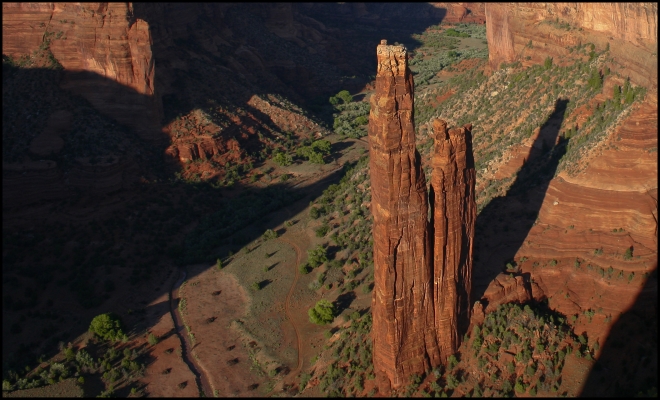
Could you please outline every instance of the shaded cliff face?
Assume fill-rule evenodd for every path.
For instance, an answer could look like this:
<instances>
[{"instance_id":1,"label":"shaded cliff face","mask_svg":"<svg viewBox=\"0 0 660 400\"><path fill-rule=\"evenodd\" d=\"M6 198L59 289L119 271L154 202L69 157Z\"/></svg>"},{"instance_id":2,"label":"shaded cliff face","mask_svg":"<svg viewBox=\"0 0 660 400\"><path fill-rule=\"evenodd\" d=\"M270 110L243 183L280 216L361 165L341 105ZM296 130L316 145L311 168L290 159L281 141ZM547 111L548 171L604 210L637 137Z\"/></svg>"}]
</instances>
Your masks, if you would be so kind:
<instances>
[{"instance_id":1,"label":"shaded cliff face","mask_svg":"<svg viewBox=\"0 0 660 400\"><path fill-rule=\"evenodd\" d=\"M62 87L86 98L97 109L121 123L131 127L144 138L157 140L162 116L162 107L154 89L155 66L151 50L152 41L148 24L142 20L133 18L133 9L131 3L3 3L3 53L15 57L34 51L47 41L54 56L65 69L72 72L86 71L90 74L64 74L60 83ZM112 80L122 86L111 87L105 83Z\"/></svg>"},{"instance_id":2,"label":"shaded cliff face","mask_svg":"<svg viewBox=\"0 0 660 400\"><path fill-rule=\"evenodd\" d=\"M425 178L421 168L420 157L415 148L415 134L413 122L413 82L411 73L407 66L407 53L405 47L382 44L377 47L378 67L376 81L376 93L372 96L369 126L370 158L370 170L372 185L372 210L374 217L374 270L375 287L372 305L374 342L374 367L381 389L387 392L390 386L396 388L405 383L413 373L421 374L428 369L430 360L433 365L438 365L439 357L433 326L433 304L431 294L431 279L427 213L428 208Z\"/></svg>"},{"instance_id":3,"label":"shaded cliff face","mask_svg":"<svg viewBox=\"0 0 660 400\"><path fill-rule=\"evenodd\" d=\"M657 3L488 3L485 8L490 65L491 69L497 69L502 62L520 61L539 64L548 56L553 57L570 53L568 47L593 42L597 48L604 48L609 44L610 50L616 61L612 68L630 77L633 82L649 87L657 87L657 34L658 12Z\"/></svg>"},{"instance_id":4,"label":"shaded cliff face","mask_svg":"<svg viewBox=\"0 0 660 400\"><path fill-rule=\"evenodd\" d=\"M466 331L470 318L470 300L474 230L476 220L475 183L476 179L472 149L471 125L448 130L445 120L435 120L433 124L434 134L434 152L432 158L433 172L431 182L430 197L432 205L433 271L433 290L435 310L435 328L440 348L441 358L445 363L449 356L457 351L460 344L460 333Z\"/></svg>"}]
</instances>

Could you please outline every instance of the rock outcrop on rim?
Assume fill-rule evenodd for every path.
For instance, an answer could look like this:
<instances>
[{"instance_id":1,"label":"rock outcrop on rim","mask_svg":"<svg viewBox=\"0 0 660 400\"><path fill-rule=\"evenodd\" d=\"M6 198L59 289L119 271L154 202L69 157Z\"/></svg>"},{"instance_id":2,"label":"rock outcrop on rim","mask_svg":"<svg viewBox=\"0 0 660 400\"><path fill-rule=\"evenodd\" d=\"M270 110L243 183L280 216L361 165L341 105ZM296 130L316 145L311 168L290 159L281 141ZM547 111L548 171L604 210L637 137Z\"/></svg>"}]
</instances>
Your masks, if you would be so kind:
<instances>
[{"instance_id":1,"label":"rock outcrop on rim","mask_svg":"<svg viewBox=\"0 0 660 400\"><path fill-rule=\"evenodd\" d=\"M369 129L374 249L375 287L372 304L374 348L374 367L380 389L385 393L408 382L412 374L420 374L444 362L459 347L462 330L468 326L470 310L469 303L472 244L476 211L474 194L475 174L471 142L470 126L447 131L445 121L436 121L436 146L433 160L434 172L431 195L433 222L428 221L429 208L425 177L422 169L420 156L415 147L415 130L413 120L413 79L407 64L407 49L400 45L390 46L383 40L377 49L376 93L372 96Z\"/></svg>"}]
</instances>

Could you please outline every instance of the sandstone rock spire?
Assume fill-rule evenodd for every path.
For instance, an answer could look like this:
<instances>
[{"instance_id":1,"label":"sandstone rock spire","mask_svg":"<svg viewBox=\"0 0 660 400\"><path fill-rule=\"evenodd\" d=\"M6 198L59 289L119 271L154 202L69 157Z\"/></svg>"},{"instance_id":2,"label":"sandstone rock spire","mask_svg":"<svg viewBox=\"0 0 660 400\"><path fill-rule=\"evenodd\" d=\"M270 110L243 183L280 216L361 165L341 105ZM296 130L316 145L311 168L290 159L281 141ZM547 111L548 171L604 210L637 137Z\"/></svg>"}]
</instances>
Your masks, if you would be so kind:
<instances>
[{"instance_id":1,"label":"sandstone rock spire","mask_svg":"<svg viewBox=\"0 0 660 400\"><path fill-rule=\"evenodd\" d=\"M435 147L432 157L433 172L430 197L427 193L420 157L415 147L415 132L413 116L413 78L407 66L407 51L403 45L390 46L383 40L377 49L376 93L372 96L369 123L370 167L372 194L375 287L372 303L374 354L374 367L379 387L383 394L408 382L412 374L418 374L447 361L448 356L456 352L469 322L472 252L476 217L474 160L472 150L471 125L449 130L444 120L434 120ZM429 224L429 197L431 220Z\"/></svg>"},{"instance_id":2,"label":"sandstone rock spire","mask_svg":"<svg viewBox=\"0 0 660 400\"><path fill-rule=\"evenodd\" d=\"M435 312L435 326L442 362L446 362L448 357L456 352L460 344L460 336L468 327L471 308L470 299L473 242L476 219L475 187L476 177L472 147L471 125L448 130L445 120L436 119L433 123L434 141L434 152L432 158L433 171L431 180L430 195L432 221L430 225L433 248L433 288Z\"/></svg>"},{"instance_id":3,"label":"sandstone rock spire","mask_svg":"<svg viewBox=\"0 0 660 400\"><path fill-rule=\"evenodd\" d=\"M435 333L431 278L428 220L428 203L425 178L421 165L420 156L415 147L415 132L413 118L413 77L407 66L407 49L402 45L389 45L383 40L377 49L376 93L372 95L369 122L370 166L372 197L375 290L372 302L374 353L374 367L381 390L398 387L407 382L413 372L420 374L440 362Z\"/></svg>"}]
</instances>

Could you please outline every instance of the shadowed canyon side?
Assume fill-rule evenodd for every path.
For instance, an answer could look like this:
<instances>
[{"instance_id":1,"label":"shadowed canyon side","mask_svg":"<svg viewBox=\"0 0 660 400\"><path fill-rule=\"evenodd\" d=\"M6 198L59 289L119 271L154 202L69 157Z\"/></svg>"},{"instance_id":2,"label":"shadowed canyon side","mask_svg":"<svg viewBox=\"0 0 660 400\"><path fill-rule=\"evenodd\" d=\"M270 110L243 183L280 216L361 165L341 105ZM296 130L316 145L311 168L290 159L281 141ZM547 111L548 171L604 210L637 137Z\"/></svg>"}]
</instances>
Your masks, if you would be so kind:
<instances>
[{"instance_id":1,"label":"shadowed canyon side","mask_svg":"<svg viewBox=\"0 0 660 400\"><path fill-rule=\"evenodd\" d=\"M433 287L435 311L435 326L442 361L446 362L447 358L458 350L461 337L467 330L470 318L470 298L472 263L472 254L476 214L475 189L476 175L472 150L471 124L461 128L447 129L446 121L437 119L433 122L435 148L432 160L433 173L431 178L430 199L432 209L430 229L434 232L430 235L433 241L433 269L434 283Z\"/></svg>"},{"instance_id":2,"label":"shadowed canyon side","mask_svg":"<svg viewBox=\"0 0 660 400\"><path fill-rule=\"evenodd\" d=\"M433 323L433 306L430 283L431 279L427 214L428 206L425 178L421 167L420 156L415 147L415 134L413 120L413 79L407 64L407 49L402 45L387 45L383 40L377 49L376 93L371 97L371 108L369 124L370 168L372 187L372 210L374 217L373 235L374 241L374 271L375 287L372 305L374 341L374 366L381 391L399 387L414 373L422 374L430 364L438 365L439 357Z\"/></svg>"}]
</instances>

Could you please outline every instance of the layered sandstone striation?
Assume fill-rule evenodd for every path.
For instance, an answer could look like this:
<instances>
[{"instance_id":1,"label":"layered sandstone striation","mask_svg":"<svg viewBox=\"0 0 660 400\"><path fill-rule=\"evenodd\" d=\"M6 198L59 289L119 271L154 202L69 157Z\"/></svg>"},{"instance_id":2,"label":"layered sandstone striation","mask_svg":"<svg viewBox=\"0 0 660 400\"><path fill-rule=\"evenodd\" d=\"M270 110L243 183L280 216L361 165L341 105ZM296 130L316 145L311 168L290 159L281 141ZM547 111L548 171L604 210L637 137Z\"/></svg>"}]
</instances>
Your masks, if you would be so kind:
<instances>
[{"instance_id":1,"label":"layered sandstone striation","mask_svg":"<svg viewBox=\"0 0 660 400\"><path fill-rule=\"evenodd\" d=\"M441 358L444 362L448 356L456 352L460 343L459 332L465 332L469 323L473 240L477 213L475 198L475 189L476 175L472 150L471 124L461 128L447 129L446 121L437 119L433 123L435 145L432 161L433 171L430 190L433 246L433 291L435 310L435 327L440 348Z\"/></svg>"},{"instance_id":2,"label":"layered sandstone striation","mask_svg":"<svg viewBox=\"0 0 660 400\"><path fill-rule=\"evenodd\" d=\"M520 61L530 63L542 63L547 56L555 57L569 54L569 47L593 42L600 51L608 46L615 61L610 67L631 78L633 82L644 86L657 88L657 35L658 11L656 3L488 3L485 7L490 68L497 69L502 62Z\"/></svg>"},{"instance_id":3,"label":"layered sandstone striation","mask_svg":"<svg viewBox=\"0 0 660 400\"><path fill-rule=\"evenodd\" d=\"M416 150L413 117L413 79L407 64L407 52L404 46L388 46L384 40L377 48L376 92L371 98L369 129L374 249L375 287L372 306L374 341L374 366L380 388L386 392L407 382L412 374L419 374L446 361L459 347L461 333L469 324L472 245L476 217L474 160L472 154L470 126L447 131L445 121L436 121L436 141L431 201L433 223L428 222L429 207L425 179L419 154Z\"/></svg>"},{"instance_id":4,"label":"layered sandstone striation","mask_svg":"<svg viewBox=\"0 0 660 400\"><path fill-rule=\"evenodd\" d=\"M374 366L381 388L399 387L414 373L421 373L428 369L430 363L437 366L439 357L434 328L434 315L431 285L430 253L427 216L428 208L426 185L419 154L416 150L413 116L413 79L407 64L407 52L404 46L388 46L384 40L377 48L377 60L376 93L372 96L369 129L370 155L370 168L372 187L372 211L374 216L373 235L374 239L375 291L373 299Z\"/></svg>"}]
</instances>

